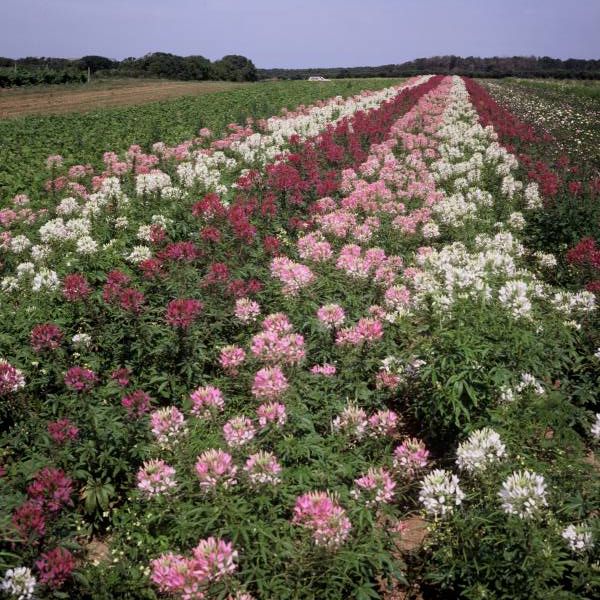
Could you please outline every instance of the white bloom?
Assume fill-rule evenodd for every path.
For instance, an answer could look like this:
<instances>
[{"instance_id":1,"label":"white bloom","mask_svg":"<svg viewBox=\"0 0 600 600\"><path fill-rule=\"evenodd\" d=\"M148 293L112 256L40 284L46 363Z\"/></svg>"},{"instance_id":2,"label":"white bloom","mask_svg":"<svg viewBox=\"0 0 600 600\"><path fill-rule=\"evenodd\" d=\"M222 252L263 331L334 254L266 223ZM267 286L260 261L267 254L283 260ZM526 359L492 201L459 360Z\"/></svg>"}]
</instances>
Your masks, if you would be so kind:
<instances>
[{"instance_id":1,"label":"white bloom","mask_svg":"<svg viewBox=\"0 0 600 600\"><path fill-rule=\"evenodd\" d=\"M57 205L56 209L56 213L63 216L78 212L80 208L78 201L72 197L68 197L61 200L61 202Z\"/></svg>"},{"instance_id":2,"label":"white bloom","mask_svg":"<svg viewBox=\"0 0 600 600\"><path fill-rule=\"evenodd\" d=\"M79 238L76 243L76 249L77 253L85 255L94 254L98 249L98 244L91 236L86 235Z\"/></svg>"},{"instance_id":3,"label":"white bloom","mask_svg":"<svg viewBox=\"0 0 600 600\"><path fill-rule=\"evenodd\" d=\"M10 248L13 253L18 254L22 253L31 246L30 240L24 235L17 235L10 240Z\"/></svg>"},{"instance_id":4,"label":"white bloom","mask_svg":"<svg viewBox=\"0 0 600 600\"><path fill-rule=\"evenodd\" d=\"M72 343L76 346L86 348L90 346L91 342L91 335L84 333L75 334L72 338Z\"/></svg>"},{"instance_id":5,"label":"white bloom","mask_svg":"<svg viewBox=\"0 0 600 600\"><path fill-rule=\"evenodd\" d=\"M16 270L16 275L18 279L22 279L24 277L34 274L35 270L35 265L30 262L24 262L17 265Z\"/></svg>"},{"instance_id":6,"label":"white bloom","mask_svg":"<svg viewBox=\"0 0 600 600\"><path fill-rule=\"evenodd\" d=\"M596 413L595 417L595 421L592 425L590 432L592 436L593 437L598 440L600 440L600 413Z\"/></svg>"},{"instance_id":7,"label":"white bloom","mask_svg":"<svg viewBox=\"0 0 600 600\"><path fill-rule=\"evenodd\" d=\"M521 280L510 280L499 289L498 296L499 301L510 310L512 314L515 318L519 318L528 316L532 310L532 306L527 294L529 288L527 283Z\"/></svg>"},{"instance_id":8,"label":"white bloom","mask_svg":"<svg viewBox=\"0 0 600 600\"><path fill-rule=\"evenodd\" d=\"M498 494L502 502L502 509L509 514L518 515L521 519L532 517L547 505L546 494L546 485L543 477L535 473L526 470L512 473L502 485L502 489Z\"/></svg>"},{"instance_id":9,"label":"white bloom","mask_svg":"<svg viewBox=\"0 0 600 600\"><path fill-rule=\"evenodd\" d=\"M423 238L427 239L439 237L440 233L439 227L436 223L430 222L423 226L422 230Z\"/></svg>"},{"instance_id":10,"label":"white bloom","mask_svg":"<svg viewBox=\"0 0 600 600\"><path fill-rule=\"evenodd\" d=\"M509 215L508 223L512 228L517 230L521 230L525 227L526 223L522 213L518 212L514 212Z\"/></svg>"},{"instance_id":11,"label":"white bloom","mask_svg":"<svg viewBox=\"0 0 600 600\"><path fill-rule=\"evenodd\" d=\"M36 262L41 262L49 256L51 249L48 245L44 244L36 245L31 247L31 255L32 259Z\"/></svg>"},{"instance_id":12,"label":"white bloom","mask_svg":"<svg viewBox=\"0 0 600 600\"><path fill-rule=\"evenodd\" d=\"M58 288L59 284L59 279L57 274L55 271L45 268L43 268L34 276L32 284L32 290L36 292L40 291L45 288L49 290L53 290Z\"/></svg>"},{"instance_id":13,"label":"white bloom","mask_svg":"<svg viewBox=\"0 0 600 600\"><path fill-rule=\"evenodd\" d=\"M19 567L7 570L0 585L0 589L10 595L10 597L16 600L27 600L33 597L36 584L36 579L32 574L31 569L24 567Z\"/></svg>"},{"instance_id":14,"label":"white bloom","mask_svg":"<svg viewBox=\"0 0 600 600\"><path fill-rule=\"evenodd\" d=\"M145 246L135 246L131 252L126 258L130 262L137 264L152 257L152 253L151 249Z\"/></svg>"},{"instance_id":15,"label":"white bloom","mask_svg":"<svg viewBox=\"0 0 600 600\"><path fill-rule=\"evenodd\" d=\"M460 444L457 450L457 458L456 462L458 467L469 472L473 472L485 470L488 466L502 459L506 454L506 447L502 442L498 433L489 428L483 428L483 429L472 432L467 441Z\"/></svg>"},{"instance_id":16,"label":"white bloom","mask_svg":"<svg viewBox=\"0 0 600 600\"><path fill-rule=\"evenodd\" d=\"M137 232L136 237L142 241L151 242L152 236L152 225L140 225Z\"/></svg>"},{"instance_id":17,"label":"white bloom","mask_svg":"<svg viewBox=\"0 0 600 600\"><path fill-rule=\"evenodd\" d=\"M593 548L593 538L591 529L585 524L567 526L562 532L562 536L567 542L571 550L575 553L582 553Z\"/></svg>"},{"instance_id":18,"label":"white bloom","mask_svg":"<svg viewBox=\"0 0 600 600\"><path fill-rule=\"evenodd\" d=\"M121 216L122 217L117 217L114 222L114 227L117 229L123 229L127 228L128 224L128 220L127 217Z\"/></svg>"},{"instance_id":19,"label":"white bloom","mask_svg":"<svg viewBox=\"0 0 600 600\"><path fill-rule=\"evenodd\" d=\"M427 513L436 516L444 516L454 510L454 506L461 505L464 495L459 486L459 478L446 470L436 469L425 477L421 483L421 487L419 498Z\"/></svg>"},{"instance_id":20,"label":"white bloom","mask_svg":"<svg viewBox=\"0 0 600 600\"><path fill-rule=\"evenodd\" d=\"M9 293L18 289L19 289L19 282L17 278L13 276L8 276L3 278L0 284L2 291Z\"/></svg>"}]
</instances>

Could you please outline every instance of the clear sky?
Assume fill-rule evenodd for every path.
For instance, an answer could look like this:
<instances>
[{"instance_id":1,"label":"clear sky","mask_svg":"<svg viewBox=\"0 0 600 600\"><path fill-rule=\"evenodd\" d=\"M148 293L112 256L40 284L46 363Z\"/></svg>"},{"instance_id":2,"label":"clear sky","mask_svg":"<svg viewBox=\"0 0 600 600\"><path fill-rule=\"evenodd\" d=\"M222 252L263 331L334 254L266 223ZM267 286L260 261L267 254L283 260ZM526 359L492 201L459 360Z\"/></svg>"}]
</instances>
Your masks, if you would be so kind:
<instances>
[{"instance_id":1,"label":"clear sky","mask_svg":"<svg viewBox=\"0 0 600 600\"><path fill-rule=\"evenodd\" d=\"M97 54L117 59L158 51L182 55L199 54L213 60L228 54L241 54L251 58L258 67L309 67L377 65L402 62L413 58L447 54L483 56L544 55L560 58L600 58L600 0L0 0L0 57L55 56L73 58L88 54Z\"/></svg>"}]
</instances>

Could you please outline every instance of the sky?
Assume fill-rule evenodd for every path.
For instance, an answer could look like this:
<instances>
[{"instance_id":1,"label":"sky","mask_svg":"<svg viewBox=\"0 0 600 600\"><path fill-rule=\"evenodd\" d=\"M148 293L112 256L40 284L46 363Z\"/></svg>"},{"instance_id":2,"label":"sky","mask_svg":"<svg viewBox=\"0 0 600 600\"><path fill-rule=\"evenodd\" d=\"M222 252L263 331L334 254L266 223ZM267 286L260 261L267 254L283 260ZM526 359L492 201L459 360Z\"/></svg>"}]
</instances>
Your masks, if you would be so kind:
<instances>
[{"instance_id":1,"label":"sky","mask_svg":"<svg viewBox=\"0 0 600 600\"><path fill-rule=\"evenodd\" d=\"M289 67L365 66L398 63L420 57L453 54L463 56L498 56L531 55L561 58L600 58L600 0L0 0L0 56L15 58L27 56L50 56L72 58L95 54L117 59L159 51L181 55L200 54L214 61L227 54L240 54L252 59L258 68Z\"/></svg>"}]
</instances>

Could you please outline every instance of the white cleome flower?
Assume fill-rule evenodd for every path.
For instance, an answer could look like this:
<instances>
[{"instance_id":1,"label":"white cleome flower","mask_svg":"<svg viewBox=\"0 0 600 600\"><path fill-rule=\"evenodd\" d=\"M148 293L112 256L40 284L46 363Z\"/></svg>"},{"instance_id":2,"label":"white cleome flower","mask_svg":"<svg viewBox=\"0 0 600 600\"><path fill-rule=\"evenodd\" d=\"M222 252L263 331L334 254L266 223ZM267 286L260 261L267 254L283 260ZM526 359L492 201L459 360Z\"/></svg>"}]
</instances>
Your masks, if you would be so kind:
<instances>
[{"instance_id":1,"label":"white cleome flower","mask_svg":"<svg viewBox=\"0 0 600 600\"><path fill-rule=\"evenodd\" d=\"M600 440L600 413L596 413L595 417L595 421L592 425L590 431L591 435L597 440Z\"/></svg>"},{"instance_id":2,"label":"white cleome flower","mask_svg":"<svg viewBox=\"0 0 600 600\"><path fill-rule=\"evenodd\" d=\"M488 427L472 432L468 439L464 442L460 444L457 450L457 466L461 469L471 473L484 470L490 465L502 459L506 454L506 447L502 442L498 433Z\"/></svg>"},{"instance_id":3,"label":"white cleome flower","mask_svg":"<svg viewBox=\"0 0 600 600\"><path fill-rule=\"evenodd\" d=\"M464 495L459 486L459 480L457 476L446 470L436 469L422 480L419 499L427 513L433 516L439 516L443 517L453 511L455 506L461 505Z\"/></svg>"},{"instance_id":4,"label":"white cleome flower","mask_svg":"<svg viewBox=\"0 0 600 600\"><path fill-rule=\"evenodd\" d=\"M7 570L0 585L0 590L7 593L12 598L16 600L27 600L33 597L36 584L36 580L29 568L25 567L18 567L16 568Z\"/></svg>"},{"instance_id":5,"label":"white cleome flower","mask_svg":"<svg viewBox=\"0 0 600 600\"><path fill-rule=\"evenodd\" d=\"M502 502L502 509L509 514L516 515L523 519L535 516L543 507L547 506L546 493L546 485L543 477L535 473L526 470L524 471L513 472L502 485L502 489L498 494Z\"/></svg>"},{"instance_id":6,"label":"white cleome flower","mask_svg":"<svg viewBox=\"0 0 600 600\"><path fill-rule=\"evenodd\" d=\"M577 553L582 553L593 548L593 538L591 529L586 524L582 524L578 525L569 525L561 533L562 537L567 543L572 552Z\"/></svg>"}]
</instances>

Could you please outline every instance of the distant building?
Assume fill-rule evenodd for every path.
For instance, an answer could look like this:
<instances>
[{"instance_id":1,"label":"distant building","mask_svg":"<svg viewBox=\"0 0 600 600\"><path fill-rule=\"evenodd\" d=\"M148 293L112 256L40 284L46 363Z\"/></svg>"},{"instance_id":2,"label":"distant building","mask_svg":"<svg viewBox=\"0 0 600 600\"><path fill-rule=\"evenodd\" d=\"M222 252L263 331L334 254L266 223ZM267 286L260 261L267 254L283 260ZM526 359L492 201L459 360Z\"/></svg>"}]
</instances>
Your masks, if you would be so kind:
<instances>
[{"instance_id":1,"label":"distant building","mask_svg":"<svg viewBox=\"0 0 600 600\"><path fill-rule=\"evenodd\" d=\"M330 80L321 76L310 76L308 79L308 81L316 81L325 82L330 81Z\"/></svg>"}]
</instances>

